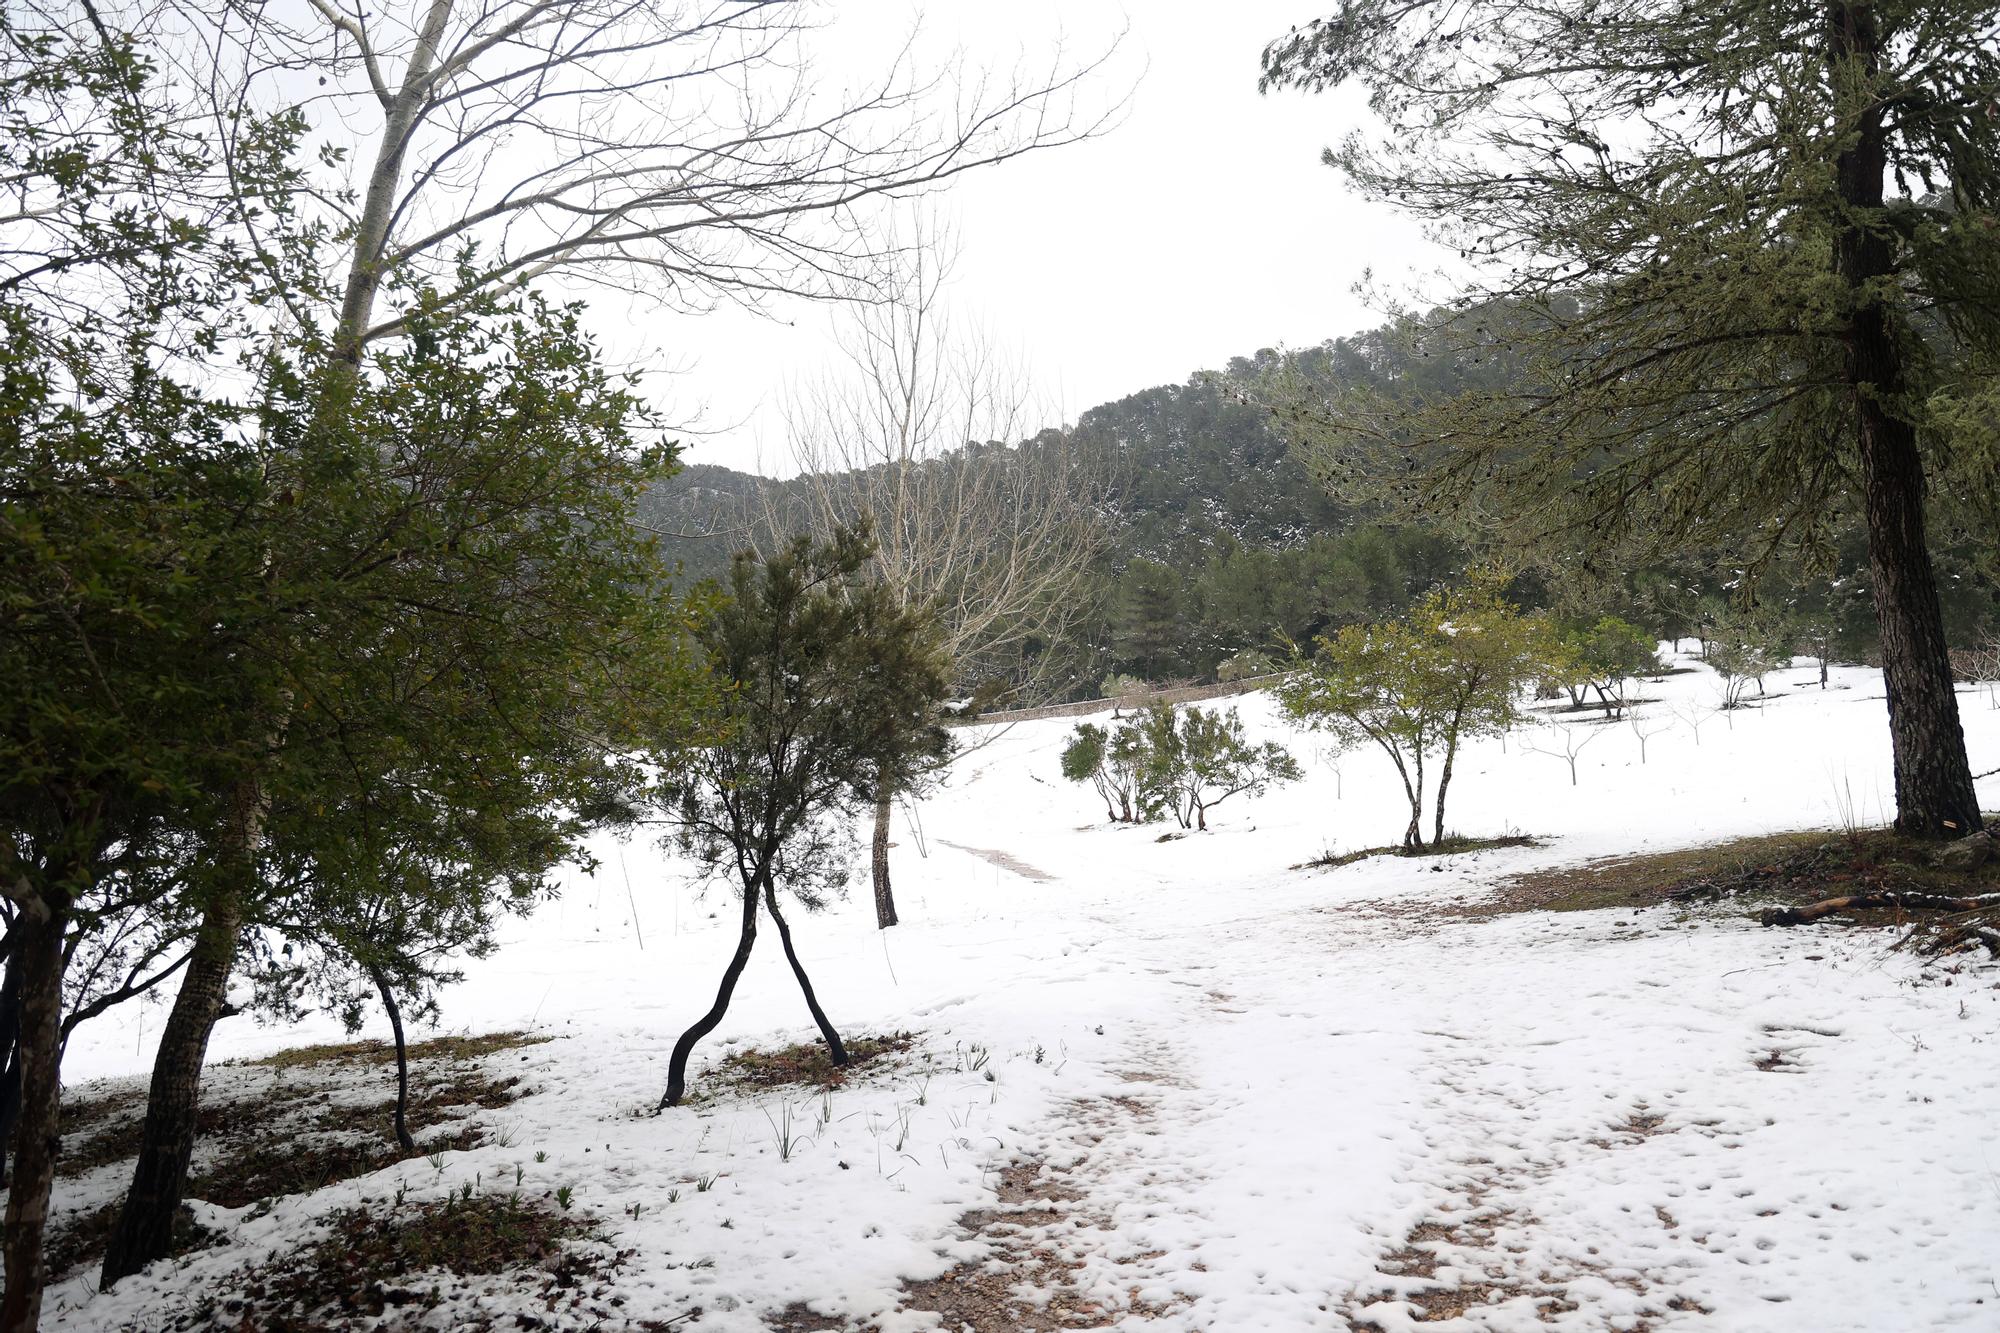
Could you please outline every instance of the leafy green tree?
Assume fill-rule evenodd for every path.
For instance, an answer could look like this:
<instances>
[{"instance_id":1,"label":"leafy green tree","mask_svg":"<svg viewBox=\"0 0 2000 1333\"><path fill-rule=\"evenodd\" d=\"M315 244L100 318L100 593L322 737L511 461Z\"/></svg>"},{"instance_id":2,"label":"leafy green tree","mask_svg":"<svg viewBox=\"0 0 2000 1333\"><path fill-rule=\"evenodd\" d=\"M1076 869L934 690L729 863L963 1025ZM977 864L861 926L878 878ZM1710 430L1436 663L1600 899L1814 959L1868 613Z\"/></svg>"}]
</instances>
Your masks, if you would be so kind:
<instances>
[{"instance_id":1,"label":"leafy green tree","mask_svg":"<svg viewBox=\"0 0 2000 1333\"><path fill-rule=\"evenodd\" d=\"M1249 742L1236 709L1205 710L1195 706L1177 710L1170 704L1152 704L1134 727L1139 748L1139 791L1142 808L1149 818L1169 813L1180 827L1206 831L1206 811L1238 793L1261 794L1271 786L1295 781L1303 776L1300 766L1284 747L1272 741L1258 746Z\"/></svg>"},{"instance_id":2,"label":"leafy green tree","mask_svg":"<svg viewBox=\"0 0 2000 1333\"><path fill-rule=\"evenodd\" d=\"M1372 742L1394 763L1411 810L1401 843L1407 851L1421 851L1428 773L1433 762L1438 773L1432 837L1440 842L1445 835L1445 804L1458 748L1465 738L1502 733L1518 719L1518 698L1525 685L1547 672L1554 649L1553 636L1541 619L1524 616L1484 583L1466 589L1428 594L1402 619L1364 626L1349 626L1319 639L1312 655L1296 654L1294 676L1277 686L1276 695L1291 718L1311 729L1328 733L1344 746Z\"/></svg>"},{"instance_id":3,"label":"leafy green tree","mask_svg":"<svg viewBox=\"0 0 2000 1333\"><path fill-rule=\"evenodd\" d=\"M782 890L813 911L845 886L854 848L854 821L883 781L904 789L940 764L954 742L939 721L938 705L951 689L950 667L928 614L900 604L892 589L862 575L874 550L864 532L841 529L824 545L802 537L761 562L748 553L737 557L726 603L694 632L713 677L725 687L712 722L718 739L689 749L665 780L659 799L683 846L708 875L731 881L742 902L738 942L710 1009L683 1033L673 1049L661 1109L679 1104L686 1088L688 1062L696 1044L720 1023L753 950L760 912L768 914L834 1064L848 1061L839 1035L821 1007L794 947L780 904Z\"/></svg>"},{"instance_id":4,"label":"leafy green tree","mask_svg":"<svg viewBox=\"0 0 2000 1333\"><path fill-rule=\"evenodd\" d=\"M1977 433L2000 329L1991 276L2000 269L2000 125L1990 112L2000 67L1991 0L1567 0L1526 8L1506 0L1346 0L1334 15L1298 27L1265 50L1263 86L1365 87L1381 129L1354 135L1325 156L1361 189L1415 213L1474 270L1463 298L1424 326L1433 351L1506 363L1511 373L1465 393L1346 396L1300 407L1326 453L1405 452L1421 481L1411 499L1424 509L1499 512L1522 538L1671 551L1692 542L1824 545L1840 516L1856 512L1866 529L1891 727L1900 830L1925 837L1961 835L1981 824L1958 715L1927 528L1927 485L1960 481L1951 442Z\"/></svg>"},{"instance_id":5,"label":"leafy green tree","mask_svg":"<svg viewBox=\"0 0 2000 1333\"><path fill-rule=\"evenodd\" d=\"M0 1330L23 1333L37 1326L46 1270L42 1247L59 1133L62 1010L68 963L164 894L183 902L205 891L207 867L177 865L197 830L210 832L230 817L222 794L255 754L235 720L273 681L267 664L244 657L228 637L260 575L257 545L240 520L254 485L254 453L231 413L186 369L239 335L244 275L227 264L204 215L177 212L176 174L200 169L201 144L169 130L153 70L130 41L105 28L33 27L37 14L10 8L0 18L0 137L10 145L9 207L0 225L0 653L0 872L6 980L0 991L4 1107L15 1141L4 1229ZM74 1020L111 993L78 995Z\"/></svg>"},{"instance_id":6,"label":"leafy green tree","mask_svg":"<svg viewBox=\"0 0 2000 1333\"><path fill-rule=\"evenodd\" d=\"M1792 628L1776 613L1762 608L1754 610L1733 610L1721 617L1711 632L1705 661L1722 679L1724 692L1722 708L1729 711L1742 706L1749 687L1754 684L1761 696L1764 692L1764 678L1769 672L1789 663Z\"/></svg>"},{"instance_id":7,"label":"leafy green tree","mask_svg":"<svg viewBox=\"0 0 2000 1333\"><path fill-rule=\"evenodd\" d=\"M464 931L491 916L485 900L529 897L561 863L580 859L593 800L627 751L683 705L694 671L677 645L687 618L668 590L653 542L629 524L630 505L672 455L635 439L637 403L601 369L571 310L526 297L413 316L408 341L370 355L342 387L329 390L314 359L294 378L276 378L266 402L255 483L244 508L258 563L232 630L246 659L272 664L265 693L239 707L252 753L206 850L217 880L203 896L193 955L162 1033L132 1186L105 1255L107 1284L165 1253L192 1149L202 1055L245 931L272 921L386 967L423 951L426 922L448 927L446 949L477 941ZM354 928L370 914L341 908L343 898L382 898L372 934Z\"/></svg>"},{"instance_id":8,"label":"leafy green tree","mask_svg":"<svg viewBox=\"0 0 2000 1333\"><path fill-rule=\"evenodd\" d=\"M1115 649L1118 660L1132 667L1141 677L1156 683L1177 672L1187 670L1184 651L1185 593L1183 579L1168 567L1145 559L1132 562L1118 578L1115 613Z\"/></svg>"},{"instance_id":9,"label":"leafy green tree","mask_svg":"<svg viewBox=\"0 0 2000 1333\"><path fill-rule=\"evenodd\" d=\"M1275 673L1279 668L1275 659L1267 653L1253 649L1245 649L1224 660L1217 668L1217 678L1219 682L1232 683Z\"/></svg>"},{"instance_id":10,"label":"leafy green tree","mask_svg":"<svg viewBox=\"0 0 2000 1333\"><path fill-rule=\"evenodd\" d=\"M1128 720L1111 730L1089 723L1079 725L1061 755L1062 775L1071 782L1090 782L1106 806L1108 820L1130 824L1136 820L1143 749L1136 725Z\"/></svg>"},{"instance_id":11,"label":"leafy green tree","mask_svg":"<svg viewBox=\"0 0 2000 1333\"><path fill-rule=\"evenodd\" d=\"M1573 626L1560 635L1558 658L1571 685L1573 703L1582 704L1584 690L1594 691L1607 717L1623 717L1627 702L1626 686L1632 678L1658 670L1657 643L1650 635L1617 616L1604 616L1589 624Z\"/></svg>"}]
</instances>

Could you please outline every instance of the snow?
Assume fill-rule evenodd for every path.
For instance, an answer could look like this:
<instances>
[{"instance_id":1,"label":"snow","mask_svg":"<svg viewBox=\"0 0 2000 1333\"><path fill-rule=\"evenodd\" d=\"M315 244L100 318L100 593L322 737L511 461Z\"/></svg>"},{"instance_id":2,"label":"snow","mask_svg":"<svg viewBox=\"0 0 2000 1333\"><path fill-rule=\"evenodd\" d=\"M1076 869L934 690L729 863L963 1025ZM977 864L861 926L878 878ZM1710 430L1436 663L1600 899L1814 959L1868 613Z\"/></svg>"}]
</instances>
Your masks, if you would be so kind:
<instances>
[{"instance_id":1,"label":"snow","mask_svg":"<svg viewBox=\"0 0 2000 1333\"><path fill-rule=\"evenodd\" d=\"M1388 761L1355 751L1333 772L1220 809L1213 832L1162 840L1163 827L1107 828L1091 791L1061 781L1057 756L1074 719L1018 724L962 760L948 788L898 827L895 866L904 926L877 933L867 892L794 926L823 1001L848 1034L915 1030L928 1054L831 1092L725 1098L652 1117L672 1041L705 1006L735 937L728 898L690 889L670 856L645 842L606 845L599 875L578 880L445 998L451 1031L531 1027L556 1040L499 1057L539 1090L487 1118L508 1146L487 1146L240 1211L207 1210L235 1239L97 1294L80 1278L51 1293L54 1328L140 1328L249 1263L318 1237L315 1220L365 1198L430 1198L522 1168L526 1191L565 1185L631 1255L614 1280L634 1321L703 1311L687 1328L747 1333L793 1303L887 1333L935 1327L933 1316L898 1310L900 1286L989 1252L955 1225L966 1210L991 1206L1000 1167L1038 1162L1084 1195L1033 1235L1077 1265L1073 1280L1137 1329L1295 1330L1412 1327L1389 1256L1421 1225L1438 1244L1440 1273L1494 1286L1446 1329L2000 1329L2000 993L1992 967L1940 985L1876 935L1835 927L1770 932L1725 914L1531 913L1468 921L1434 912L1522 869L1778 830L1884 822L1892 805L1880 676L1863 668L1774 672L1762 707L1700 718L1720 700L1720 682L1700 667L1644 686L1648 744L1617 723L1576 759L1579 775L1512 742L1480 741L1460 757L1447 825L1470 834L1529 831L1544 844L1426 861L1377 858L1330 870L1292 868L1322 852L1393 842L1406 818ZM728 1020L701 1053L808 1039L812 1029L773 939L764 939ZM67 1056L72 1079L133 1076L145 1068L161 1011L138 1006L80 1029ZM218 1029L210 1056L220 1061L341 1035L329 1019L281 1031L233 1018ZM1977 769L2000 761L2000 712L1983 686L1960 697ZM1256 695L1238 702L1254 737L1315 750ZM115 1169L62 1183L59 1209L115 1196ZM508 1299L468 1280L453 1289L465 1308ZM252 1075L234 1065L211 1071L216 1090ZM784 1161L786 1112L803 1140Z\"/></svg>"}]
</instances>

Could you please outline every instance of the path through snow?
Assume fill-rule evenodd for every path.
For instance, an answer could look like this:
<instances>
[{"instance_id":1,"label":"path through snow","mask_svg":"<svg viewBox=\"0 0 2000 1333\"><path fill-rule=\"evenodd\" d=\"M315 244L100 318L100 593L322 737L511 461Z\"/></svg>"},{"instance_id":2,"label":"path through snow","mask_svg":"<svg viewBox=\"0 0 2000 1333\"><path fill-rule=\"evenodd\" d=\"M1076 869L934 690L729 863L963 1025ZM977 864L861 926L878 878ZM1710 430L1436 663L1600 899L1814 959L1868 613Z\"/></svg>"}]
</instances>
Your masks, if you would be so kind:
<instances>
[{"instance_id":1,"label":"path through snow","mask_svg":"<svg viewBox=\"0 0 2000 1333\"><path fill-rule=\"evenodd\" d=\"M686 889L675 864L635 843L627 856L648 934L641 948L624 894L579 884L444 998L450 1022L476 1031L533 1024L558 1039L514 1058L536 1093L495 1114L492 1145L248 1210L203 1212L235 1242L97 1296L80 1280L56 1292L54 1323L74 1329L157 1328L160 1302L221 1288L257 1256L296 1248L331 1210L406 1190L419 1199L523 1170L531 1191L563 1186L633 1254L615 1280L632 1320L681 1318L699 1333L764 1333L773 1327L960 1333L980 1298L1025 1329L1023 1278L1050 1326L1226 1333L1408 1328L1901 1333L1912 1328L2000 1329L1999 972L1925 979L1879 935L1650 911L1460 917L1442 909L1519 870L1883 815L1890 786L1879 680L1849 669L1822 693L1805 670L1732 724L1594 741L1571 788L1565 764L1483 743L1460 757L1451 824L1473 834L1526 829L1547 844L1419 862L1380 857L1325 871L1298 868L1321 851L1379 843L1403 826L1393 774L1367 756L1227 811L1211 833L1158 843L1154 830L1092 826L1089 793L1056 780L1067 722L1017 724L925 808L931 857L908 835L895 870L905 925L876 933L866 895L798 926L799 946L833 1015L851 1034L917 1030L930 1056L833 1092L722 1099L651 1118L671 1041L706 1001L733 940L726 896ZM781 955L765 950L703 1058L811 1035ZM78 1034L69 1058L77 1074L139 1069L158 1016L138 1009ZM337 1034L329 1023L281 1033L230 1020L212 1049L237 1056ZM1713 701L1714 677L1697 670L1648 686L1658 721ZM2000 752L2000 712L1971 690L1962 697L1976 769ZM1255 697L1240 703L1253 735L1312 750ZM87 1207L117 1180L69 1184L65 1206ZM781 1153L776 1129L789 1117L807 1136Z\"/></svg>"}]
</instances>

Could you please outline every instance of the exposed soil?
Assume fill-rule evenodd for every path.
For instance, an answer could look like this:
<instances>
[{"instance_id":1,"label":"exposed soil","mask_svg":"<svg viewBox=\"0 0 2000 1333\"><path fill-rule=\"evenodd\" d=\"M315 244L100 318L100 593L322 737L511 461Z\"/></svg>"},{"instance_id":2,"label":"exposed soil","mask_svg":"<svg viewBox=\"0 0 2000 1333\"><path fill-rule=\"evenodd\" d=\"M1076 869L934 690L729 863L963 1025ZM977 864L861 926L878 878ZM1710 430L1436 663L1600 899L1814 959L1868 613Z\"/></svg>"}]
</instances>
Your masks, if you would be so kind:
<instances>
[{"instance_id":1,"label":"exposed soil","mask_svg":"<svg viewBox=\"0 0 2000 1333\"><path fill-rule=\"evenodd\" d=\"M937 1278L903 1284L900 1309L937 1315L940 1328L956 1333L1056 1333L1060 1330L1097 1329L1157 1317L1168 1310L1141 1300L1135 1283L1122 1302L1110 1304L1086 1292L1082 1280L1092 1235L1111 1226L1110 1219L1092 1210L1088 1189L1075 1169L1056 1169L1037 1159L1012 1163L998 1173L995 1205L967 1212L958 1220L961 1238L985 1242L987 1258L959 1263ZM875 1325L862 1326L795 1304L767 1323L773 1333L879 1333ZM1118 1096L1072 1103L1069 1111L1086 1126L1151 1116L1152 1108L1136 1097ZM1128 1082L1155 1081L1151 1073L1133 1070Z\"/></svg>"},{"instance_id":2,"label":"exposed soil","mask_svg":"<svg viewBox=\"0 0 2000 1333\"><path fill-rule=\"evenodd\" d=\"M600 1242L588 1217L510 1195L453 1196L445 1201L342 1211L328 1219L329 1238L288 1259L260 1268L247 1269L225 1284L226 1291L176 1315L166 1328L256 1330L262 1333L330 1333L364 1326L382 1330L436 1326L429 1314L444 1303L439 1277L501 1276L533 1294L544 1315L485 1315L459 1306L450 1327L475 1333L496 1329L598 1327L618 1316L606 1279L625 1256Z\"/></svg>"},{"instance_id":3,"label":"exposed soil","mask_svg":"<svg viewBox=\"0 0 2000 1333\"><path fill-rule=\"evenodd\" d=\"M464 1122L468 1112L510 1105L527 1091L519 1076L491 1073L473 1058L548 1039L505 1032L478 1038L447 1038L414 1046L409 1124L418 1147L405 1153L391 1136L393 1097L354 1099L348 1070L378 1061L376 1043L312 1047L251 1063L277 1073L249 1092L212 1092L198 1111L195 1161L186 1197L225 1207L243 1207L265 1198L306 1192L432 1153L470 1149L486 1141L484 1129ZM64 1105L64 1128L73 1136L58 1161L59 1175L72 1177L130 1162L136 1157L146 1105L143 1089L124 1089L100 1098ZM51 1219L50 1270L61 1277L97 1261L118 1213L116 1202ZM175 1254L202 1247L211 1239L185 1220L176 1238Z\"/></svg>"},{"instance_id":4,"label":"exposed soil","mask_svg":"<svg viewBox=\"0 0 2000 1333\"><path fill-rule=\"evenodd\" d=\"M706 1094L711 1097L726 1089L735 1091L792 1088L826 1089L840 1086L873 1065L891 1061L910 1052L917 1040L917 1035L906 1031L875 1037L859 1037L843 1039L849 1062L844 1066L835 1066L825 1045L817 1041L803 1042L773 1050L751 1049L730 1053L710 1072Z\"/></svg>"},{"instance_id":5,"label":"exposed soil","mask_svg":"<svg viewBox=\"0 0 2000 1333\"><path fill-rule=\"evenodd\" d=\"M1486 838L1479 838L1456 834L1449 834L1444 838L1414 849L1397 846L1384 846L1361 849L1337 854L1330 852L1290 868L1295 869L1322 869L1337 868L1375 857L1392 856L1411 858L1429 858L1496 849L1540 846L1540 841L1530 835L1512 834Z\"/></svg>"},{"instance_id":6,"label":"exposed soil","mask_svg":"<svg viewBox=\"0 0 2000 1333\"><path fill-rule=\"evenodd\" d=\"M1489 898L1461 905L1458 915L1479 917L1513 912L1615 909L1745 903L1803 905L1834 897L1876 892L1974 894L2000 890L2000 857L1971 874L1940 868L1931 862L1940 844L1909 838L1884 828L1842 833L1809 831L1737 839L1710 846L1597 860L1514 876L1501 882ZM1888 910L1853 914L1861 924L1905 924L1908 914Z\"/></svg>"}]
</instances>

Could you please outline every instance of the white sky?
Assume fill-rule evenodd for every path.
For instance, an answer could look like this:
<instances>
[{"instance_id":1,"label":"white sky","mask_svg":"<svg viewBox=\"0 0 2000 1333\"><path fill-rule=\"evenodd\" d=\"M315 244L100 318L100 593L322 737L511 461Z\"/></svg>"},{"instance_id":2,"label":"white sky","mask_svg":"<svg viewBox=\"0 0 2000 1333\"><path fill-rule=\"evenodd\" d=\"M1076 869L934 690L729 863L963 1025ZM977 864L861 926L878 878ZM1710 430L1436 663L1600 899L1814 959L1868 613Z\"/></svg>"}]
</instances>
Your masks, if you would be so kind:
<instances>
[{"instance_id":1,"label":"white sky","mask_svg":"<svg viewBox=\"0 0 2000 1333\"><path fill-rule=\"evenodd\" d=\"M1348 195L1317 156L1363 113L1357 97L1256 92L1259 52L1269 39L1318 13L1315 0L1240 0L1224 5L1163 0L1017 0L1009 5L931 5L922 20L925 47L936 55L959 47L969 64L1006 72L1017 62L1045 61L1058 40L1079 57L1097 53L1123 28L1126 43L1099 96L1135 85L1125 120L1101 140L1039 153L960 178L945 202L961 243L950 299L954 320L977 325L1029 366L1038 387L1069 419L1091 406L1269 346L1309 344L1379 322L1350 289L1370 269L1390 286L1436 261L1404 217ZM698 417L705 430L688 438L687 461L776 471L785 452L771 405L787 381L819 373L829 362L837 312L800 303L765 319L729 311L689 317L621 307L597 293L595 322L615 355L680 372L651 380L651 390L674 419ZM848 4L823 49L831 61L863 70L896 49L913 19L907 7Z\"/></svg>"}]
</instances>

